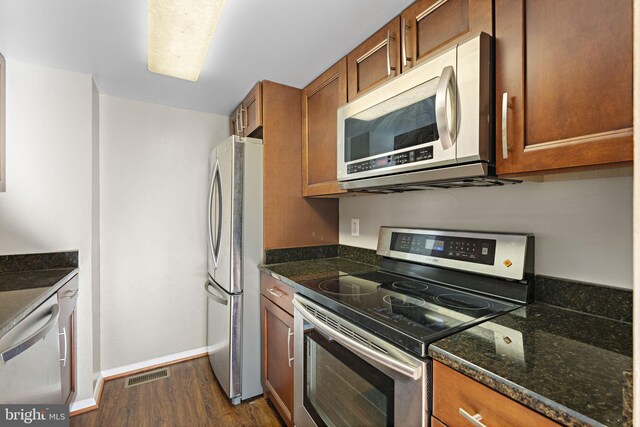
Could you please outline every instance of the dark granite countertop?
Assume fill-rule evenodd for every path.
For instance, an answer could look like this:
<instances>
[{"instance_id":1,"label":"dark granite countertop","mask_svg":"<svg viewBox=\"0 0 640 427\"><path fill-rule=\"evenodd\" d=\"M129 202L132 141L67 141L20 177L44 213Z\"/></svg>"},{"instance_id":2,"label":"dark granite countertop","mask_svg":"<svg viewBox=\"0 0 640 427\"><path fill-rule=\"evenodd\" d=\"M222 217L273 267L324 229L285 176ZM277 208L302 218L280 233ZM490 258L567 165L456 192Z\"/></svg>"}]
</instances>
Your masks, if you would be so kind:
<instances>
[{"instance_id":1,"label":"dark granite countertop","mask_svg":"<svg viewBox=\"0 0 640 427\"><path fill-rule=\"evenodd\" d=\"M23 271L0 273L0 338L3 336L37 307L44 302L77 273L76 267L30 271Z\"/></svg>"},{"instance_id":2,"label":"dark granite countertop","mask_svg":"<svg viewBox=\"0 0 640 427\"><path fill-rule=\"evenodd\" d=\"M620 426L624 424L623 397L624 372L632 369L632 324L625 323L543 304L535 303L436 342L429 347L431 357L562 424L571 426L594 425Z\"/></svg>"},{"instance_id":3,"label":"dark granite countertop","mask_svg":"<svg viewBox=\"0 0 640 427\"><path fill-rule=\"evenodd\" d=\"M336 257L337 258L326 258L282 263L278 264L263 265L259 267L261 271L295 288L298 282L332 276L338 275L357 274L377 270L376 266Z\"/></svg>"}]
</instances>

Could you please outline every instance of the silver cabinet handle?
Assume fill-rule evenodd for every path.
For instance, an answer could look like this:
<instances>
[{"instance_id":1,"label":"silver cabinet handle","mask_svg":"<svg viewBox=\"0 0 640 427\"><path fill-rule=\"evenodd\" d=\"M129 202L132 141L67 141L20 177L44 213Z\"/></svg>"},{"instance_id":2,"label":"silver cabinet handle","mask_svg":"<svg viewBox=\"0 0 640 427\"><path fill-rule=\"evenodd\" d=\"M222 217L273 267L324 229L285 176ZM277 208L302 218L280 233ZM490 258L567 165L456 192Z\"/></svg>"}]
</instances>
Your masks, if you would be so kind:
<instances>
[{"instance_id":1,"label":"silver cabinet handle","mask_svg":"<svg viewBox=\"0 0 640 427\"><path fill-rule=\"evenodd\" d=\"M508 92L504 92L502 98L502 122L501 126L502 130L502 136L501 140L502 144L502 155L503 159L508 159L508 123L507 118L508 114L509 102Z\"/></svg>"},{"instance_id":2,"label":"silver cabinet handle","mask_svg":"<svg viewBox=\"0 0 640 427\"><path fill-rule=\"evenodd\" d=\"M394 39L391 35L391 31L388 31L387 34L386 46L387 60L387 74L389 78L391 75L391 71L394 70L395 72L396 67L392 67L391 64L391 59L390 44L393 39L394 41Z\"/></svg>"},{"instance_id":3,"label":"silver cabinet handle","mask_svg":"<svg viewBox=\"0 0 640 427\"><path fill-rule=\"evenodd\" d=\"M274 288L268 288L267 290L270 294L274 295L274 296L279 298L283 296L284 294L280 291Z\"/></svg>"},{"instance_id":4,"label":"silver cabinet handle","mask_svg":"<svg viewBox=\"0 0 640 427\"><path fill-rule=\"evenodd\" d=\"M436 92L435 108L436 116L436 122L442 148L446 150L452 147L456 138L456 129L457 125L456 112L456 107L457 99L455 89L455 74L452 66L447 66L442 71ZM451 110L452 117L448 117L447 106L447 99L449 92L454 104ZM452 126L448 125L451 121Z\"/></svg>"},{"instance_id":5,"label":"silver cabinet handle","mask_svg":"<svg viewBox=\"0 0 640 427\"><path fill-rule=\"evenodd\" d=\"M65 292L62 296L62 298L68 299L72 299L73 298L78 294L79 290L74 290L76 291L71 291Z\"/></svg>"},{"instance_id":6,"label":"silver cabinet handle","mask_svg":"<svg viewBox=\"0 0 640 427\"><path fill-rule=\"evenodd\" d=\"M14 346L0 353L0 359L5 363L24 352L46 336L49 331L56 325L58 319L59 309L58 304L54 304L51 309L50 314L50 318L44 326L37 331Z\"/></svg>"},{"instance_id":7,"label":"silver cabinet handle","mask_svg":"<svg viewBox=\"0 0 640 427\"><path fill-rule=\"evenodd\" d=\"M291 363L294 359L295 358L291 357L291 338L293 335L293 331L292 333L290 326L288 329L287 345L288 355L288 367L291 367Z\"/></svg>"},{"instance_id":8,"label":"silver cabinet handle","mask_svg":"<svg viewBox=\"0 0 640 427\"><path fill-rule=\"evenodd\" d=\"M59 333L59 336L63 336L64 338L64 357L60 359L60 363L61 361L63 363L63 367L66 367L67 356L68 352L68 347L67 338L66 327L62 327L62 332Z\"/></svg>"},{"instance_id":9,"label":"silver cabinet handle","mask_svg":"<svg viewBox=\"0 0 640 427\"><path fill-rule=\"evenodd\" d=\"M463 409L459 407L459 414L463 417L471 424L477 427L486 427L486 425L481 422L482 418L482 417L479 413L475 415L471 415Z\"/></svg>"},{"instance_id":10,"label":"silver cabinet handle","mask_svg":"<svg viewBox=\"0 0 640 427\"><path fill-rule=\"evenodd\" d=\"M246 111L241 105L240 108L239 112L238 110L238 114L240 117L240 131L238 132L242 132L244 129L245 128L244 123L244 119L243 112Z\"/></svg>"},{"instance_id":11,"label":"silver cabinet handle","mask_svg":"<svg viewBox=\"0 0 640 427\"><path fill-rule=\"evenodd\" d=\"M208 297L219 303L223 305L227 305L228 303L228 299L227 299L222 295L219 292L216 288L211 282L207 281L206 283L205 281L205 289L208 295ZM214 292L210 291L214 289Z\"/></svg>"},{"instance_id":12,"label":"silver cabinet handle","mask_svg":"<svg viewBox=\"0 0 640 427\"><path fill-rule=\"evenodd\" d=\"M407 66L407 60L411 60L411 58L407 56L406 41L406 33L409 28L406 23L406 18L402 18L401 39L402 61L403 68Z\"/></svg>"},{"instance_id":13,"label":"silver cabinet handle","mask_svg":"<svg viewBox=\"0 0 640 427\"><path fill-rule=\"evenodd\" d=\"M399 373L415 380L419 379L422 375L422 368L412 366L362 344L320 322L298 301L294 298L293 303L295 307L303 316L306 321L312 324L316 328L321 331L352 351L356 353L362 354L371 359Z\"/></svg>"},{"instance_id":14,"label":"silver cabinet handle","mask_svg":"<svg viewBox=\"0 0 640 427\"><path fill-rule=\"evenodd\" d=\"M236 133L239 137L242 131L241 122L240 115L241 117L240 110L237 110L236 113Z\"/></svg>"}]
</instances>

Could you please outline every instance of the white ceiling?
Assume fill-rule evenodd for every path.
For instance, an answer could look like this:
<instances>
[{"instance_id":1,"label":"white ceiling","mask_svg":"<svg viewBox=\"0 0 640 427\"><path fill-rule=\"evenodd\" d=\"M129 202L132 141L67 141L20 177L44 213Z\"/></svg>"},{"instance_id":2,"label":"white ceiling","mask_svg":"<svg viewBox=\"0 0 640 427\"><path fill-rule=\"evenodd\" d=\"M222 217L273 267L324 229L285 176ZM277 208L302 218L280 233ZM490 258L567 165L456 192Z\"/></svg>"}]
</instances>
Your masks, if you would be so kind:
<instances>
[{"instance_id":1,"label":"white ceiling","mask_svg":"<svg viewBox=\"0 0 640 427\"><path fill-rule=\"evenodd\" d=\"M116 0L0 0L0 51L6 58L35 64L93 74L100 93L154 103L226 115L237 105L256 81L266 79L302 88L314 78L409 5L413 0L227 0L201 75L198 82L189 82L150 73L146 67L147 5L145 1Z\"/></svg>"}]
</instances>

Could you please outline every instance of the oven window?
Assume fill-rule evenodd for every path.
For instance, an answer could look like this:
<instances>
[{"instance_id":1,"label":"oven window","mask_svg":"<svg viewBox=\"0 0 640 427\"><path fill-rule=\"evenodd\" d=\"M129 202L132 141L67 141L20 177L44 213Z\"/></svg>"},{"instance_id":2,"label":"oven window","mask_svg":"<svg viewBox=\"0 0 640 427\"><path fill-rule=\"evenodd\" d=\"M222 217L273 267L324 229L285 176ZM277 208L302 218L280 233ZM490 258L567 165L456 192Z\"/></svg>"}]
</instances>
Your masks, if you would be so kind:
<instances>
[{"instance_id":1,"label":"oven window","mask_svg":"<svg viewBox=\"0 0 640 427\"><path fill-rule=\"evenodd\" d=\"M394 398L394 385L393 380L335 341L329 340L313 329L305 330L304 341L304 406L318 426L393 426L394 414L393 404Z\"/></svg>"},{"instance_id":2,"label":"oven window","mask_svg":"<svg viewBox=\"0 0 640 427\"><path fill-rule=\"evenodd\" d=\"M344 158L346 162L383 154L440 140L437 128L435 109L435 95L439 78L435 78L359 113L345 120L345 149Z\"/></svg>"}]
</instances>

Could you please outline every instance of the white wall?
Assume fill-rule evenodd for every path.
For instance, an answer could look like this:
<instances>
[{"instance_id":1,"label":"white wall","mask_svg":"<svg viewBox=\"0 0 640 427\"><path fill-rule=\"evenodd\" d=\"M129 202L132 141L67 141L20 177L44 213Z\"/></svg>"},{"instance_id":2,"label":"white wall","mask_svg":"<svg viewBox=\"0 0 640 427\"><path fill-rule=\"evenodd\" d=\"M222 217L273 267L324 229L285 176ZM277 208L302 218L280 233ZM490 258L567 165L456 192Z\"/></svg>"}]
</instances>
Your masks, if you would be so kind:
<instances>
[{"instance_id":1,"label":"white wall","mask_svg":"<svg viewBox=\"0 0 640 427\"><path fill-rule=\"evenodd\" d=\"M77 312L78 334L78 400L92 397L93 358L92 351L93 332L92 303L92 270L96 261L92 253L92 159L97 142L92 145L92 76L21 63L7 58L7 192L0 194L0 254L51 252L79 250L79 274L80 288Z\"/></svg>"},{"instance_id":2,"label":"white wall","mask_svg":"<svg viewBox=\"0 0 640 427\"><path fill-rule=\"evenodd\" d=\"M167 355L204 347L206 343L206 311L203 287L206 277L206 207L209 151L228 134L228 117L214 115L137 102L100 95L101 266L101 364L103 370L110 370Z\"/></svg>"},{"instance_id":3,"label":"white wall","mask_svg":"<svg viewBox=\"0 0 640 427\"><path fill-rule=\"evenodd\" d=\"M375 249L379 226L408 226L493 231L531 232L536 236L535 270L540 274L627 288L632 288L632 177L622 177L534 183L530 182L504 187L438 190L346 198L340 199L340 244ZM360 237L350 236L350 218L360 218Z\"/></svg>"}]
</instances>

